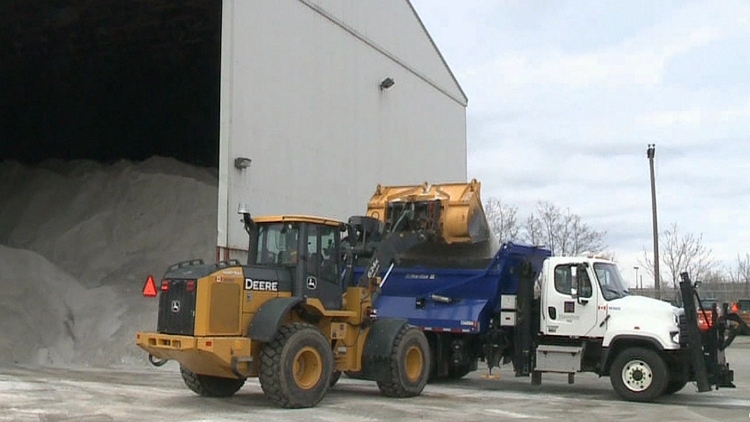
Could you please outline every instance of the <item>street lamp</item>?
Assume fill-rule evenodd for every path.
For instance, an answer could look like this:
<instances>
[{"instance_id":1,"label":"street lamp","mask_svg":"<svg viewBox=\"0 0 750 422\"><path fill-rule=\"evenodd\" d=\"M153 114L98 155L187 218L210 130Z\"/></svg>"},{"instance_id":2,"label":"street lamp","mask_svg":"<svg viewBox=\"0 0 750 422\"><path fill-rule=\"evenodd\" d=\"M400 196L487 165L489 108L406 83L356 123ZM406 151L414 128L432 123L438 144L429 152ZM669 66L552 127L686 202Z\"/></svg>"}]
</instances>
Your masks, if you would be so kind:
<instances>
[{"instance_id":1,"label":"street lamp","mask_svg":"<svg viewBox=\"0 0 750 422\"><path fill-rule=\"evenodd\" d=\"M653 272L654 278L655 298L660 300L661 296L660 275L659 263L658 230L657 216L656 195L654 169L655 144L649 144L647 150L647 157L649 161L651 188L653 231L653 245L654 251Z\"/></svg>"},{"instance_id":2,"label":"street lamp","mask_svg":"<svg viewBox=\"0 0 750 422\"><path fill-rule=\"evenodd\" d=\"M635 277L636 285L635 287L637 288L639 287L638 282L638 272L639 268L638 266L634 266L635 273ZM642 286L641 287L642 289Z\"/></svg>"}]
</instances>

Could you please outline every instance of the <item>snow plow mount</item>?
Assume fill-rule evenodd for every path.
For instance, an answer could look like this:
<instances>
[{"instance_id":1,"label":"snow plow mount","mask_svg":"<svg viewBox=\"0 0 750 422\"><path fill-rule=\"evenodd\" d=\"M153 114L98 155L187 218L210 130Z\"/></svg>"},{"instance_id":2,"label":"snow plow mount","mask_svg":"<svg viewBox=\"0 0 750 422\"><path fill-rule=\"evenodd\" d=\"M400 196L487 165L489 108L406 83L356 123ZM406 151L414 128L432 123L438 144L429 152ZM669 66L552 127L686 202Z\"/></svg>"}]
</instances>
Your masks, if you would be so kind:
<instances>
[{"instance_id":1,"label":"snow plow mount","mask_svg":"<svg viewBox=\"0 0 750 422\"><path fill-rule=\"evenodd\" d=\"M681 273L680 290L684 308L691 364L699 392L705 392L721 388L735 388L733 381L733 371L729 369L729 365L726 361L725 350L734 338L733 329L727 327L727 320L721 316L714 320L714 324L705 332L701 333L698 326L697 317L696 299L697 295L687 272Z\"/></svg>"}]
</instances>

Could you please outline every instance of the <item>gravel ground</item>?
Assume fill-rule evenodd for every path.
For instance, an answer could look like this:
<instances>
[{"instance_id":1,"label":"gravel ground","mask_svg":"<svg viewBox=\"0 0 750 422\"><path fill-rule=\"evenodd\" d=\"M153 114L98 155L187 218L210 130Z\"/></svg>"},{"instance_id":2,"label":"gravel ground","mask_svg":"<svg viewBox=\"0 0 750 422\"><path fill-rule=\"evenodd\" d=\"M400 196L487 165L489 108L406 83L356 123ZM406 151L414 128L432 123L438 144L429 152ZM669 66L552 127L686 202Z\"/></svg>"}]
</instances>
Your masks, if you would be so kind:
<instances>
[{"instance_id":1,"label":"gravel ground","mask_svg":"<svg viewBox=\"0 0 750 422\"><path fill-rule=\"evenodd\" d=\"M380 396L374 383L343 378L315 409L292 410L278 409L265 399L257 380L250 380L236 396L228 399L208 399L195 396L183 384L174 364L159 368L119 369L0 367L0 421L218 421L241 420L266 421L422 421L557 420L563 417L583 421L617 420L622 421L664 420L699 421L750 421L750 336L737 339L729 351L730 365L734 368L737 388L698 394L690 384L682 392L650 404L629 403L619 400L612 391L608 380L588 374L578 375L575 385L568 385L566 376L547 376L542 387L532 387L527 378L514 378L508 369L501 370L499 379L487 379L480 370L457 382L429 384L421 397L409 399L390 399Z\"/></svg>"}]
</instances>

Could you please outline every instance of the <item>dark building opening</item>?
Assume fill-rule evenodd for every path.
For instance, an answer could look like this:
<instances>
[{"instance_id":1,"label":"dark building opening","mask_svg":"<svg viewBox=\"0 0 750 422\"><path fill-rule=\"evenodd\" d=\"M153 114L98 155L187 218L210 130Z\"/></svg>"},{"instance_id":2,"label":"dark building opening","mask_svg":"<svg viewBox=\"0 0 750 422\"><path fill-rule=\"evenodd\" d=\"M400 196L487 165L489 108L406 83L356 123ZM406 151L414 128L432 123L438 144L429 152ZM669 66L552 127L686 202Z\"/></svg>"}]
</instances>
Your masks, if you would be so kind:
<instances>
[{"instance_id":1,"label":"dark building opening","mask_svg":"<svg viewBox=\"0 0 750 422\"><path fill-rule=\"evenodd\" d=\"M173 157L183 162L218 168L219 128L221 28L221 0L3 0L0 4L0 160L14 160L32 164L51 158L69 160L82 158L111 163L120 159L142 160L155 155Z\"/></svg>"}]
</instances>

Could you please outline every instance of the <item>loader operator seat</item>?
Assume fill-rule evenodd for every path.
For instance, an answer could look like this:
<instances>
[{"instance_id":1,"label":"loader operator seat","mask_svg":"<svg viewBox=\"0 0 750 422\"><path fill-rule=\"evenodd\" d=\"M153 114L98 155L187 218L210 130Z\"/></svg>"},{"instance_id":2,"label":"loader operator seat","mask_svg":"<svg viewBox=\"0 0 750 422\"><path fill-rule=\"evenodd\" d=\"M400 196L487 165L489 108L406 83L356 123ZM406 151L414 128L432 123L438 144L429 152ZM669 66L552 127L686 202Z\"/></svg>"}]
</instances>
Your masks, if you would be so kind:
<instances>
[{"instance_id":1,"label":"loader operator seat","mask_svg":"<svg viewBox=\"0 0 750 422\"><path fill-rule=\"evenodd\" d=\"M314 252L309 255L309 256L307 260L307 272L310 274L316 274L318 270L320 262L320 258L318 254Z\"/></svg>"},{"instance_id":2,"label":"loader operator seat","mask_svg":"<svg viewBox=\"0 0 750 422\"><path fill-rule=\"evenodd\" d=\"M334 281L337 281L339 277L336 270L336 265L335 258L331 255L332 247L327 248L323 248L323 252L322 261L320 267L320 275L322 278Z\"/></svg>"},{"instance_id":3,"label":"loader operator seat","mask_svg":"<svg viewBox=\"0 0 750 422\"><path fill-rule=\"evenodd\" d=\"M289 249L291 250L283 251L279 252L279 263L286 265L296 265L298 256L296 249Z\"/></svg>"}]
</instances>

